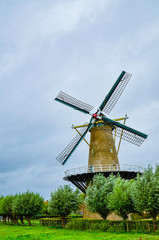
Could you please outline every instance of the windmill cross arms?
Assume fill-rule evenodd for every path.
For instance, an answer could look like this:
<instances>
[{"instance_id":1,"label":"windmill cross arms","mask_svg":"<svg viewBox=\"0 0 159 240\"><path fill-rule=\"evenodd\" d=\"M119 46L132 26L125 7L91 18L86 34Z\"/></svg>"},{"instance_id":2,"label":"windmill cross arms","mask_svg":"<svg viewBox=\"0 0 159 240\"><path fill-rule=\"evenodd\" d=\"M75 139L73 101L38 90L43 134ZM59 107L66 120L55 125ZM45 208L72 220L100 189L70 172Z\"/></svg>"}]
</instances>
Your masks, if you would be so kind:
<instances>
[{"instance_id":1,"label":"windmill cross arms","mask_svg":"<svg viewBox=\"0 0 159 240\"><path fill-rule=\"evenodd\" d=\"M78 110L84 113L88 114L94 107L81 101L77 100L77 99L72 97L65 93L61 91L54 100L55 100L64 104L75 109L76 110Z\"/></svg>"},{"instance_id":2,"label":"windmill cross arms","mask_svg":"<svg viewBox=\"0 0 159 240\"><path fill-rule=\"evenodd\" d=\"M147 135L143 133L129 127L118 122L116 122L104 116L101 116L102 120L109 125L117 127L116 128L116 132L119 137L121 136L121 132L122 134L122 139L123 139L134 144L138 146L140 146L147 137Z\"/></svg>"},{"instance_id":3,"label":"windmill cross arms","mask_svg":"<svg viewBox=\"0 0 159 240\"><path fill-rule=\"evenodd\" d=\"M63 165L64 165L74 151L85 136L92 126L92 123L89 123L88 126L81 128L81 130L79 132L73 139L66 147L59 155L56 159Z\"/></svg>"},{"instance_id":4,"label":"windmill cross arms","mask_svg":"<svg viewBox=\"0 0 159 240\"><path fill-rule=\"evenodd\" d=\"M117 102L120 97L126 86L129 81L130 77L131 79L132 74L128 73L124 71L122 71L122 72L111 89L100 106L99 108L100 110L105 112L105 113L109 114Z\"/></svg>"}]
</instances>

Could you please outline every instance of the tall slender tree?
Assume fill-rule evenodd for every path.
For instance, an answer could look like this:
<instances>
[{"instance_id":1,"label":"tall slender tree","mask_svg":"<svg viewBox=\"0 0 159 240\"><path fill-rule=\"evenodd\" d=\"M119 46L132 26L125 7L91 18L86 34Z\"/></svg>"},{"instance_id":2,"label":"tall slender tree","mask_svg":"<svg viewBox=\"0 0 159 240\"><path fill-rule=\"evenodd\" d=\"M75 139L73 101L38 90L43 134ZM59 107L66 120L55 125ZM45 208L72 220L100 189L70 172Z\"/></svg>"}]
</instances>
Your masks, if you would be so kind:
<instances>
[{"instance_id":1,"label":"tall slender tree","mask_svg":"<svg viewBox=\"0 0 159 240\"><path fill-rule=\"evenodd\" d=\"M106 178L101 174L97 174L99 175L95 175L93 179L93 184L90 184L87 189L86 192L86 197L85 202L87 206L88 209L92 212L96 212L100 214L103 219L106 219L111 210L110 209L108 206L108 198L112 191L113 191L113 187L115 182L116 177L113 175L108 175L110 176Z\"/></svg>"},{"instance_id":2,"label":"tall slender tree","mask_svg":"<svg viewBox=\"0 0 159 240\"><path fill-rule=\"evenodd\" d=\"M2 212L5 218L7 217L8 219L8 223L11 219L12 224L13 223L19 224L16 216L13 212L12 204L15 198L16 197L12 195L8 195L2 199L1 206Z\"/></svg>"},{"instance_id":3,"label":"tall slender tree","mask_svg":"<svg viewBox=\"0 0 159 240\"><path fill-rule=\"evenodd\" d=\"M59 215L61 218L61 225L63 226L65 225L66 217L72 212L77 210L82 202L82 199L78 189L77 188L74 192L68 185L63 185L65 186L60 186L58 189L53 192L51 192L51 199L50 199L48 208L51 215Z\"/></svg>"},{"instance_id":4,"label":"tall slender tree","mask_svg":"<svg viewBox=\"0 0 159 240\"><path fill-rule=\"evenodd\" d=\"M0 216L4 217L3 218L3 222L6 223L6 219L7 215L4 209L4 196L1 196L0 199Z\"/></svg>"},{"instance_id":5,"label":"tall slender tree","mask_svg":"<svg viewBox=\"0 0 159 240\"><path fill-rule=\"evenodd\" d=\"M119 177L115 182L115 184L113 188L113 192L109 195L108 202L109 200L108 206L110 209L111 210L115 210L117 214L123 218L123 220L126 220L128 218L128 214L134 212L134 204L132 200L132 196L131 194L132 190L132 186L134 182L133 180L126 180Z\"/></svg>"},{"instance_id":6,"label":"tall slender tree","mask_svg":"<svg viewBox=\"0 0 159 240\"><path fill-rule=\"evenodd\" d=\"M133 200L137 211L142 212L140 213L145 212L149 213L153 220L154 221L156 221L156 218L159 213L159 166L156 166L156 171L154 172L152 167L149 166L148 169L145 169L143 175L144 176L137 176L137 180L135 182L132 193Z\"/></svg>"}]
</instances>

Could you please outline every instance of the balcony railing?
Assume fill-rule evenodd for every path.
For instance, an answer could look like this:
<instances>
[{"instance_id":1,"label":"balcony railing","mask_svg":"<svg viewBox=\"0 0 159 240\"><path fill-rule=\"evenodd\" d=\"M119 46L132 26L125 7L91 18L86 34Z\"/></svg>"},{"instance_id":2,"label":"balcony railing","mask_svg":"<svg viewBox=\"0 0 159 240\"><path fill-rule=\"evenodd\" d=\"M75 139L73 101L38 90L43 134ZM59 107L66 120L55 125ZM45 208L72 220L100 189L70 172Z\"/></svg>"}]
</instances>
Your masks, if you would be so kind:
<instances>
[{"instance_id":1,"label":"balcony railing","mask_svg":"<svg viewBox=\"0 0 159 240\"><path fill-rule=\"evenodd\" d=\"M86 166L81 167L77 168L70 169L65 172L65 177L68 177L72 175L83 174L91 173L106 172L118 172L122 171L133 172L138 172L143 173L143 168L139 166L130 165L126 164L102 164L104 165L100 164L102 165L93 165L88 167Z\"/></svg>"}]
</instances>

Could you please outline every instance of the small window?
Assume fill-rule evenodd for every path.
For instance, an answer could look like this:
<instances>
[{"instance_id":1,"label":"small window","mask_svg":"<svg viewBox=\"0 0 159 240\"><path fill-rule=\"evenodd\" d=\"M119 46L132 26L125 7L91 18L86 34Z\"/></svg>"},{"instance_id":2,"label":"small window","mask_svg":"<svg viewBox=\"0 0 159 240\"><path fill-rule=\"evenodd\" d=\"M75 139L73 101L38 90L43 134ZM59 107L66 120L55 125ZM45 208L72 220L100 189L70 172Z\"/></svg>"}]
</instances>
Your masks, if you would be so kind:
<instances>
[{"instance_id":1,"label":"small window","mask_svg":"<svg viewBox=\"0 0 159 240\"><path fill-rule=\"evenodd\" d=\"M92 165L90 165L90 172L93 173L94 171L94 166Z\"/></svg>"},{"instance_id":2,"label":"small window","mask_svg":"<svg viewBox=\"0 0 159 240\"><path fill-rule=\"evenodd\" d=\"M110 147L110 152L113 153L113 149L114 148Z\"/></svg>"}]
</instances>

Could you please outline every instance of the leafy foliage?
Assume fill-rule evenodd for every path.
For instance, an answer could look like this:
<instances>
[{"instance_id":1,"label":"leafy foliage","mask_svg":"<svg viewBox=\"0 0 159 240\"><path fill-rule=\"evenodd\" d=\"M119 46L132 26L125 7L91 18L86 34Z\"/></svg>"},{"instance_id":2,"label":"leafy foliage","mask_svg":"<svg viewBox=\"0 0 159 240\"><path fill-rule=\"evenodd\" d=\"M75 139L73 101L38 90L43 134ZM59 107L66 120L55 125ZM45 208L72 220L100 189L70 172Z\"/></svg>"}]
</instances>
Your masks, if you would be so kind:
<instances>
[{"instance_id":1,"label":"leafy foliage","mask_svg":"<svg viewBox=\"0 0 159 240\"><path fill-rule=\"evenodd\" d=\"M142 220L134 221L128 220L124 221L120 220L107 220L89 219L75 219L73 220L68 222L67 226L69 229L82 230L91 230L98 231L117 232L124 232L128 231L139 232L152 232L153 230L153 224L152 220ZM159 224L159 221L157 221L157 224Z\"/></svg>"},{"instance_id":2,"label":"leafy foliage","mask_svg":"<svg viewBox=\"0 0 159 240\"><path fill-rule=\"evenodd\" d=\"M13 211L12 206L13 202L15 198L15 196L11 195L7 195L6 197L2 197L0 200L0 213L3 217L4 218L4 222L6 222L6 220L7 216L9 220L10 219L12 223L16 223L18 224L17 218L16 217Z\"/></svg>"},{"instance_id":3,"label":"leafy foliage","mask_svg":"<svg viewBox=\"0 0 159 240\"><path fill-rule=\"evenodd\" d=\"M153 219L154 220L156 220L156 218L159 213L159 166L156 167L156 170L154 174L152 167L149 166L147 170L145 170L143 176L137 176L137 180L135 181L132 193L132 195L136 210L142 213L143 211L148 212Z\"/></svg>"},{"instance_id":4,"label":"leafy foliage","mask_svg":"<svg viewBox=\"0 0 159 240\"><path fill-rule=\"evenodd\" d=\"M45 201L43 206L42 213L43 215L48 216L49 214L48 208L49 202L47 201Z\"/></svg>"},{"instance_id":5,"label":"leafy foliage","mask_svg":"<svg viewBox=\"0 0 159 240\"><path fill-rule=\"evenodd\" d=\"M3 208L3 201L4 197L2 195L0 198L0 215L2 216L6 215Z\"/></svg>"},{"instance_id":6,"label":"leafy foliage","mask_svg":"<svg viewBox=\"0 0 159 240\"><path fill-rule=\"evenodd\" d=\"M111 210L115 210L117 214L123 218L125 221L128 217L128 214L134 212L134 205L132 199L131 193L132 189L132 186L134 182L133 180L128 181L119 177L118 177L113 188L113 192L109 195L108 202L109 200L108 206L110 209Z\"/></svg>"},{"instance_id":7,"label":"leafy foliage","mask_svg":"<svg viewBox=\"0 0 159 240\"><path fill-rule=\"evenodd\" d=\"M32 192L27 191L27 192L20 194L17 195L14 200L12 206L14 214L18 216L22 219L22 218L24 215L27 221L28 221L29 225L31 225L30 217L35 216L41 213L43 208L44 202L43 204L43 199L37 192L36 194Z\"/></svg>"},{"instance_id":8,"label":"leafy foliage","mask_svg":"<svg viewBox=\"0 0 159 240\"><path fill-rule=\"evenodd\" d=\"M95 175L93 179L93 185L90 184L87 189L86 192L86 196L85 202L87 206L87 207L91 212L95 212L99 213L102 217L105 220L110 212L110 208L108 206L108 199L110 194L113 190L113 188L115 181L116 177L111 174L108 178L106 178L101 174L97 175Z\"/></svg>"},{"instance_id":9,"label":"leafy foliage","mask_svg":"<svg viewBox=\"0 0 159 240\"><path fill-rule=\"evenodd\" d=\"M51 192L51 198L49 202L49 206L48 208L51 215L58 215L60 216L63 223L64 224L66 216L67 216L72 212L77 210L82 202L81 196L79 195L79 191L78 189L74 191L67 185L63 185L65 186L61 186L56 190L58 191Z\"/></svg>"},{"instance_id":10,"label":"leafy foliage","mask_svg":"<svg viewBox=\"0 0 159 240\"><path fill-rule=\"evenodd\" d=\"M11 217L13 214L12 207L13 199L14 201L14 196L13 195L9 195L7 196L3 199L2 206L3 210L8 217Z\"/></svg>"}]
</instances>

